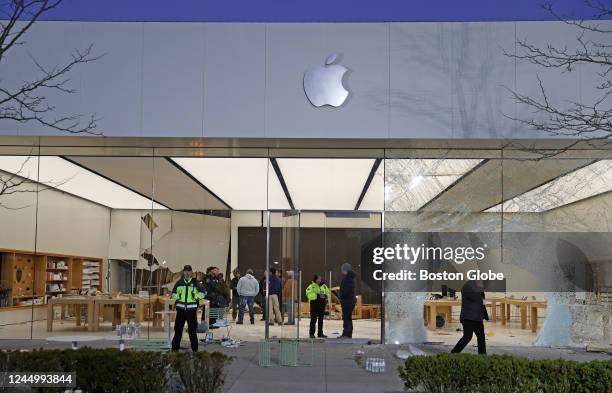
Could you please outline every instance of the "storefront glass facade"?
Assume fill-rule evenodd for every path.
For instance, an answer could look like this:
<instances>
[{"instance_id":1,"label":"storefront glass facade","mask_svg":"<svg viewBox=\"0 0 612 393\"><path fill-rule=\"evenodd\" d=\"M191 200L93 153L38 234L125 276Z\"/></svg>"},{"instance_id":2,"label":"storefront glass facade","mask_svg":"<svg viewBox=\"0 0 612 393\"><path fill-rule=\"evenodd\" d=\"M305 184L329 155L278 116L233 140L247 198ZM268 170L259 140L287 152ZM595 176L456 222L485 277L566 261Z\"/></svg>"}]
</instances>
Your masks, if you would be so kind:
<instances>
[{"instance_id":1,"label":"storefront glass facade","mask_svg":"<svg viewBox=\"0 0 612 393\"><path fill-rule=\"evenodd\" d=\"M415 247L486 248L478 269L505 273L504 285L490 289L495 294L546 305L524 317L520 304L509 308L509 323L526 324L525 345L563 341L599 343L609 339L609 301L612 254L610 250L612 161L609 151L590 147L556 150L550 144L537 149L496 141L406 141L393 146L389 141L335 141L332 148L324 141L225 141L174 139L107 140L54 138L35 140L15 137L0 139L0 252L2 256L0 324L5 339L38 339L80 331L112 336L114 325L138 324L141 336L165 338L164 317L169 306L164 298L185 264L190 264L202 280L208 267L215 266L230 280L233 269L253 269L258 281L267 267L294 274L297 288L280 299L283 321L288 322L290 312L308 319L304 290L316 273L334 290L340 283L340 265L348 261L357 273L357 291L361 307L354 321L363 337L393 343L433 341L437 314L432 318L423 310L431 294L460 289L456 282L408 284L391 280L373 281L372 248L400 243ZM258 321L256 329L233 332L250 341L268 337L308 337L306 324L274 326ZM337 328L339 311L333 297L327 315L330 330ZM393 267L386 261L381 270L392 271L408 261L397 261ZM443 260L432 261L436 271L446 269ZM474 268L467 263L454 265L457 272ZM452 327L452 318L445 317L443 329Z\"/></svg>"}]
</instances>

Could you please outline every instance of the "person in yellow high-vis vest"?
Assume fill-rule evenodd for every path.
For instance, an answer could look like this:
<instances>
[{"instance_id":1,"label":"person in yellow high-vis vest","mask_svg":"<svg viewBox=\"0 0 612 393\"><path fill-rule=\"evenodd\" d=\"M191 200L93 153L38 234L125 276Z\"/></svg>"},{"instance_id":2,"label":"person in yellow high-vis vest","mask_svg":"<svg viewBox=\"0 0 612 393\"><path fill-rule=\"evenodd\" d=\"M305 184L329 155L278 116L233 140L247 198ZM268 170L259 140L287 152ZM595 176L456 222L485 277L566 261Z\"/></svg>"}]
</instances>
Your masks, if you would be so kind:
<instances>
[{"instance_id":1,"label":"person in yellow high-vis vest","mask_svg":"<svg viewBox=\"0 0 612 393\"><path fill-rule=\"evenodd\" d=\"M323 333L323 329L324 311L328 296L330 295L330 290L322 281L321 276L315 275L311 283L306 290L306 295L310 305L310 333L309 331L310 338L315 338L315 326L318 325L318 332L317 337L322 338L327 338Z\"/></svg>"},{"instance_id":2,"label":"person in yellow high-vis vest","mask_svg":"<svg viewBox=\"0 0 612 393\"><path fill-rule=\"evenodd\" d=\"M204 298L204 292L200 285L193 277L192 267L186 264L183 269L183 277L177 281L172 291L172 297L175 301L176 315L174 330L174 336L172 342L172 351L178 351L179 349L185 322L187 322L190 342L192 351L196 353L198 349L197 326L197 309L199 305L199 301Z\"/></svg>"}]
</instances>

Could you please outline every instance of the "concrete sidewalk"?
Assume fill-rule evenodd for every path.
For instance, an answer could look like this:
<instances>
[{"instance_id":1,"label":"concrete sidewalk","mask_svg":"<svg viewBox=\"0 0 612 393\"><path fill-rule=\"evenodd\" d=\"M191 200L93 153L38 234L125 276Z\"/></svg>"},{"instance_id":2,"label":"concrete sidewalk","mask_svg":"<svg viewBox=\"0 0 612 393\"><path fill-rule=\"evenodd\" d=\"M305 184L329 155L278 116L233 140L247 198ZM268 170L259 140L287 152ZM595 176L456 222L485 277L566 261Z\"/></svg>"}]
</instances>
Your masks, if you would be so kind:
<instances>
[{"instance_id":1,"label":"concrete sidewalk","mask_svg":"<svg viewBox=\"0 0 612 393\"><path fill-rule=\"evenodd\" d=\"M403 383L399 378L397 368L404 362L395 356L399 350L418 352L422 351L428 354L450 352L452 346L422 344L414 346L334 344L332 340L315 344L315 360L313 366L304 366L295 368L281 367L262 368L258 366L257 343L246 343L238 349L222 349L223 352L236 357L229 369L225 386L223 391L227 393L274 393L278 392L297 393L394 393L403 391ZM592 353L581 350L569 349L541 348L489 347L489 354L509 354L531 358L561 358L582 361L612 359L610 355L603 353ZM369 357L381 357L385 359L386 369L384 373L376 374L366 371L359 361ZM476 353L475 345L470 345L465 352ZM363 355L357 354L362 351Z\"/></svg>"},{"instance_id":2,"label":"concrete sidewalk","mask_svg":"<svg viewBox=\"0 0 612 393\"><path fill-rule=\"evenodd\" d=\"M225 348L216 343L201 346L200 349L206 351L219 351L233 357L233 361L228 368L226 382L222 391L226 393L355 393L398 393L403 391L403 385L398 376L397 367L404 362L395 356L399 350L417 352L423 351L427 354L450 352L451 346L436 344L420 344L411 346L383 345L342 344L332 339L325 341L317 341L314 345L314 360L311 365L292 368L276 366L262 369L258 364L258 354L259 344L255 342L245 342L238 348ZM559 358L583 361L612 359L611 355L604 353L595 353L577 349L542 348L536 347L507 347L489 346L488 354L507 354L532 358ZM0 349L70 348L70 343L51 343L44 340L0 340ZM362 366L366 357L383 357L387 365L385 372L376 374L366 371ZM311 362L310 345L300 344L300 362ZM83 343L90 347L117 347L117 342L105 340ZM471 343L466 349L466 353L476 353L475 343ZM278 354L272 350L272 360L278 363ZM188 341L183 341L184 350L188 350Z\"/></svg>"},{"instance_id":3,"label":"concrete sidewalk","mask_svg":"<svg viewBox=\"0 0 612 393\"><path fill-rule=\"evenodd\" d=\"M276 366L262 369L258 364L258 346L253 343L244 344L239 350L223 351L236 357L229 369L226 383L223 391L229 393L260 393L267 392L314 393L333 392L368 393L373 392L382 393L401 392L403 385L398 376L397 369L402 360L396 359L387 347L379 345L366 346L345 344L319 343L315 344L313 365L307 366L301 366L293 368ZM386 368L385 372L376 374L366 371L358 361L362 361L368 356L385 358ZM306 350L302 352L301 361L310 362L311 356L306 345ZM363 351L364 355L357 355L357 351ZM273 353L273 362L275 357Z\"/></svg>"}]
</instances>

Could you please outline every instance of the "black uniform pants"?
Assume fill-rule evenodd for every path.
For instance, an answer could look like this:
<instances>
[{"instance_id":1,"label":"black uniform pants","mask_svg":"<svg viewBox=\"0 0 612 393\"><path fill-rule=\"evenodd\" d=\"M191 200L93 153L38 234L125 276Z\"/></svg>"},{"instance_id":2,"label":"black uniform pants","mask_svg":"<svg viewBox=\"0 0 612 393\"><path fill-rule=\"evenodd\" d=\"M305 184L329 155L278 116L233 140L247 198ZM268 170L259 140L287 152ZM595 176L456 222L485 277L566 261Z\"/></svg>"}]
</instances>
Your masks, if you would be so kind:
<instances>
[{"instance_id":1,"label":"black uniform pants","mask_svg":"<svg viewBox=\"0 0 612 393\"><path fill-rule=\"evenodd\" d=\"M238 315L240 304L240 298L241 297L236 294L232 294L231 304L232 314L232 320L236 320L236 318Z\"/></svg>"},{"instance_id":2,"label":"black uniform pants","mask_svg":"<svg viewBox=\"0 0 612 393\"><path fill-rule=\"evenodd\" d=\"M174 328L174 336L172 342L172 350L177 351L179 350L185 323L187 321L188 328L188 332L191 345L191 349L196 353L198 349L197 326L197 308L189 309L183 309L177 308L177 311Z\"/></svg>"},{"instance_id":3,"label":"black uniform pants","mask_svg":"<svg viewBox=\"0 0 612 393\"><path fill-rule=\"evenodd\" d=\"M341 302L342 312L343 325L343 329L342 336L352 338L353 329L352 314L355 307L355 302Z\"/></svg>"},{"instance_id":4,"label":"black uniform pants","mask_svg":"<svg viewBox=\"0 0 612 393\"><path fill-rule=\"evenodd\" d=\"M315 328L318 324L318 335L321 336L323 335L323 321L324 317L325 301L319 298L310 302L310 326L309 335L314 336L315 332Z\"/></svg>"},{"instance_id":5,"label":"black uniform pants","mask_svg":"<svg viewBox=\"0 0 612 393\"><path fill-rule=\"evenodd\" d=\"M457 353L461 352L470 341L475 333L477 337L478 351L479 354L486 354L486 343L485 338L484 325L482 321L478 321L460 320L463 327L463 335L451 352L453 353Z\"/></svg>"}]
</instances>

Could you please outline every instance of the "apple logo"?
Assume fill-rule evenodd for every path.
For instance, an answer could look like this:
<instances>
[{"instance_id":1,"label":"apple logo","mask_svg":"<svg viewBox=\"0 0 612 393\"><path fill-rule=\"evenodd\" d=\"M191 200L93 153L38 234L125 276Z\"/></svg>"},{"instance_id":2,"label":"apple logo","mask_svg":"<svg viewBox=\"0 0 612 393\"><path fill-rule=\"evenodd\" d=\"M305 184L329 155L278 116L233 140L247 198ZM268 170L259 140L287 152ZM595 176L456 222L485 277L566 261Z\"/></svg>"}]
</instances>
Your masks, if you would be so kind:
<instances>
[{"instance_id":1,"label":"apple logo","mask_svg":"<svg viewBox=\"0 0 612 393\"><path fill-rule=\"evenodd\" d=\"M306 71L303 77L303 86L306 96L313 106L318 107L326 105L337 107L341 106L345 101L349 94L343 85L343 76L349 70L341 65L333 65L337 58L337 54L333 53L326 58L324 66L316 66Z\"/></svg>"}]
</instances>

